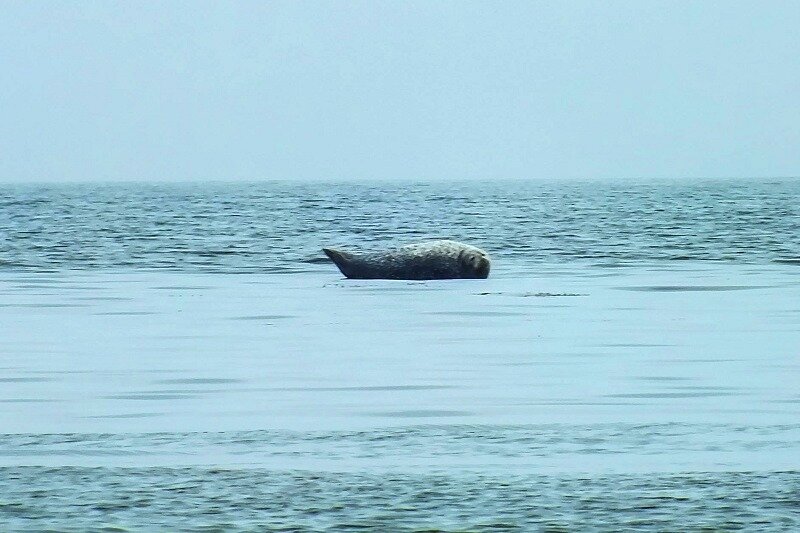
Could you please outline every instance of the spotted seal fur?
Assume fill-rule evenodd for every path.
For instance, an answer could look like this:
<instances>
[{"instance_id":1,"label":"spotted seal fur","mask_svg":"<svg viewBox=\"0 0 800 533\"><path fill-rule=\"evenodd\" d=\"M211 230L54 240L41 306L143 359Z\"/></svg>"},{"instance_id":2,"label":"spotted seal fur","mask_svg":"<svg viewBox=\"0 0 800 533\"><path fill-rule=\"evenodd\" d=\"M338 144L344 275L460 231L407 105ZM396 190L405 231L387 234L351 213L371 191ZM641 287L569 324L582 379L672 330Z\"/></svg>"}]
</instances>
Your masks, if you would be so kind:
<instances>
[{"instance_id":1,"label":"spotted seal fur","mask_svg":"<svg viewBox=\"0 0 800 533\"><path fill-rule=\"evenodd\" d=\"M371 252L350 252L323 247L323 252L334 262L345 277L356 279L434 280L439 279L484 279L488 277L490 266L490 260L486 252L470 245L448 240L436 240L407 245L383 251Z\"/></svg>"}]
</instances>

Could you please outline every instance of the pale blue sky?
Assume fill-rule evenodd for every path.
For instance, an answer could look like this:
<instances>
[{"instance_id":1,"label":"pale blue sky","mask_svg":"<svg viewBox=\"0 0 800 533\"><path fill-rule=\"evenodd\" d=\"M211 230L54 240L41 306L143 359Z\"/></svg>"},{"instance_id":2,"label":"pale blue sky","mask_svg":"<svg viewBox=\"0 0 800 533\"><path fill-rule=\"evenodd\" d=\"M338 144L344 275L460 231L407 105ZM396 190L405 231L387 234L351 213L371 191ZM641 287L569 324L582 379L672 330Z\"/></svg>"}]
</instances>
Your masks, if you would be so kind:
<instances>
[{"instance_id":1,"label":"pale blue sky","mask_svg":"<svg viewBox=\"0 0 800 533\"><path fill-rule=\"evenodd\" d=\"M800 174L800 1L462 2L106 2L39 2L6 0L0 11L0 181L152 180L604 178L735 176L792 176Z\"/></svg>"}]
</instances>

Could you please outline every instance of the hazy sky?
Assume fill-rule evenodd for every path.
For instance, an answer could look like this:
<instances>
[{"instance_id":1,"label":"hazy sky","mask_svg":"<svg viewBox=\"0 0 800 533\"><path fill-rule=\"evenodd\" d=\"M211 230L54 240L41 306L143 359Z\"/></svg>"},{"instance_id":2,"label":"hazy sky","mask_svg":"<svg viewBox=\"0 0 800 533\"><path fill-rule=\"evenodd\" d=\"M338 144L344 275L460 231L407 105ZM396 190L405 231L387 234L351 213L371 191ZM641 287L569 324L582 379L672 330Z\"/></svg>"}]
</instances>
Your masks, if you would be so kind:
<instances>
[{"instance_id":1,"label":"hazy sky","mask_svg":"<svg viewBox=\"0 0 800 533\"><path fill-rule=\"evenodd\" d=\"M407 2L205 2L5 1L0 11L0 181L255 179L445 179L736 176L800 176L800 1L697 1Z\"/></svg>"}]
</instances>

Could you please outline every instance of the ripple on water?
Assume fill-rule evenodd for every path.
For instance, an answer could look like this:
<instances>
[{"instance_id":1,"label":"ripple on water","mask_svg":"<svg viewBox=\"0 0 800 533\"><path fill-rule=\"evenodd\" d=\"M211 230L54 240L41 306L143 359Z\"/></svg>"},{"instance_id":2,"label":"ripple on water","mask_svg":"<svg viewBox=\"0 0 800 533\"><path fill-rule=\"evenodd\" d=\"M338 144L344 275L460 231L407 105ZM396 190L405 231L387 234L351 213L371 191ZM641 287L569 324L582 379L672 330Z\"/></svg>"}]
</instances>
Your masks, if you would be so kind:
<instances>
[{"instance_id":1,"label":"ripple on water","mask_svg":"<svg viewBox=\"0 0 800 533\"><path fill-rule=\"evenodd\" d=\"M128 419L151 418L163 416L167 413L159 412L142 412L140 413L120 413L101 415L88 415L81 418L88 419L96 419L100 420L105 419Z\"/></svg>"},{"instance_id":2,"label":"ripple on water","mask_svg":"<svg viewBox=\"0 0 800 533\"><path fill-rule=\"evenodd\" d=\"M356 474L264 471L257 469L183 468L67 468L17 467L0 469L0 525L8 529L40 530L68 528L106 530L110 523L125 529L173 529L243 531L264 530L299 531L481 531L490 530L539 531L577 531L598 528L605 530L699 531L706 530L796 531L800 526L797 489L800 479L798 472L617 475L592 477L578 476L493 475L433 472L425 474Z\"/></svg>"},{"instance_id":3,"label":"ripple on water","mask_svg":"<svg viewBox=\"0 0 800 533\"><path fill-rule=\"evenodd\" d=\"M55 381L57 378L40 376L39 377L29 376L12 376L10 377L0 377L0 383L31 383L46 382Z\"/></svg>"},{"instance_id":4,"label":"ripple on water","mask_svg":"<svg viewBox=\"0 0 800 533\"><path fill-rule=\"evenodd\" d=\"M56 309L61 308L79 308L90 307L90 304L68 303L0 303L0 307L13 308L24 308L43 309L52 308Z\"/></svg>"},{"instance_id":5,"label":"ripple on water","mask_svg":"<svg viewBox=\"0 0 800 533\"><path fill-rule=\"evenodd\" d=\"M421 409L419 410L409 410L387 411L369 413L370 415L375 416L391 418L433 418L456 417L474 416L476 413L470 411L433 409Z\"/></svg>"},{"instance_id":6,"label":"ripple on water","mask_svg":"<svg viewBox=\"0 0 800 533\"><path fill-rule=\"evenodd\" d=\"M774 288L778 286L772 285L709 285L705 286L699 285L654 285L650 286L639 286L617 287L618 290L649 292L703 292L753 290L757 289Z\"/></svg>"},{"instance_id":7,"label":"ripple on water","mask_svg":"<svg viewBox=\"0 0 800 533\"><path fill-rule=\"evenodd\" d=\"M242 383L246 380L234 378L171 378L167 379L156 380L155 383L162 384L180 384L197 385L220 384L229 384Z\"/></svg>"},{"instance_id":8,"label":"ripple on water","mask_svg":"<svg viewBox=\"0 0 800 533\"><path fill-rule=\"evenodd\" d=\"M453 385L378 385L376 386L352 386L330 387L315 387L311 386L305 387L274 387L259 389L259 390L282 391L302 391L325 392L337 392L341 391L345 392L349 391L356 392L362 391L366 392L383 391L410 391L443 390L459 388Z\"/></svg>"},{"instance_id":9,"label":"ripple on water","mask_svg":"<svg viewBox=\"0 0 800 533\"><path fill-rule=\"evenodd\" d=\"M666 399L689 398L724 397L729 396L740 396L745 395L741 392L723 391L696 391L676 392L667 391L663 392L620 393L606 395L606 397L615 398L640 399Z\"/></svg>"},{"instance_id":10,"label":"ripple on water","mask_svg":"<svg viewBox=\"0 0 800 533\"><path fill-rule=\"evenodd\" d=\"M96 316L146 316L162 314L157 312L149 311L110 311L106 312L102 312L92 313Z\"/></svg>"},{"instance_id":11,"label":"ripple on water","mask_svg":"<svg viewBox=\"0 0 800 533\"><path fill-rule=\"evenodd\" d=\"M176 400L193 399L202 397L202 391L198 391L191 393L141 393L119 394L103 396L104 399L121 400L132 400L157 401Z\"/></svg>"},{"instance_id":12,"label":"ripple on water","mask_svg":"<svg viewBox=\"0 0 800 533\"><path fill-rule=\"evenodd\" d=\"M171 285L167 286L156 286L151 289L158 290L174 290L178 291L187 290L204 290L213 289L213 286L189 285Z\"/></svg>"},{"instance_id":13,"label":"ripple on water","mask_svg":"<svg viewBox=\"0 0 800 533\"><path fill-rule=\"evenodd\" d=\"M438 316L449 316L478 317L503 317L526 316L531 313L505 311L430 311L423 314Z\"/></svg>"},{"instance_id":14,"label":"ripple on water","mask_svg":"<svg viewBox=\"0 0 800 533\"><path fill-rule=\"evenodd\" d=\"M296 317L292 315L277 315L279 314L272 315L266 314L264 315L253 315L239 316L231 317L232 320L238 320L249 321L247 320L258 321L282 320L294 318Z\"/></svg>"}]
</instances>

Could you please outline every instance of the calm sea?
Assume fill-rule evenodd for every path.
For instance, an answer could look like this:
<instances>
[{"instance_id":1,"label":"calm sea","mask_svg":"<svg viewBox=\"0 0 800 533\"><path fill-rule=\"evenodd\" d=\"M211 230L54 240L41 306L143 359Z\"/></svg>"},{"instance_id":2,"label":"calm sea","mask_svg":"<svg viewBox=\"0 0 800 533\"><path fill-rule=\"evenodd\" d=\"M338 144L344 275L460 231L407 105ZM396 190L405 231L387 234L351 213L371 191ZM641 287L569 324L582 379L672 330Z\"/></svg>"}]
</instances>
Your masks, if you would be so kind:
<instances>
[{"instance_id":1,"label":"calm sea","mask_svg":"<svg viewBox=\"0 0 800 533\"><path fill-rule=\"evenodd\" d=\"M0 531L729 531L798 531L800 520L800 179L695 181L304 184L0 185ZM380 248L429 238L452 238L485 248L494 259L490 279L419 282L345 280L321 253L321 246Z\"/></svg>"}]
</instances>

